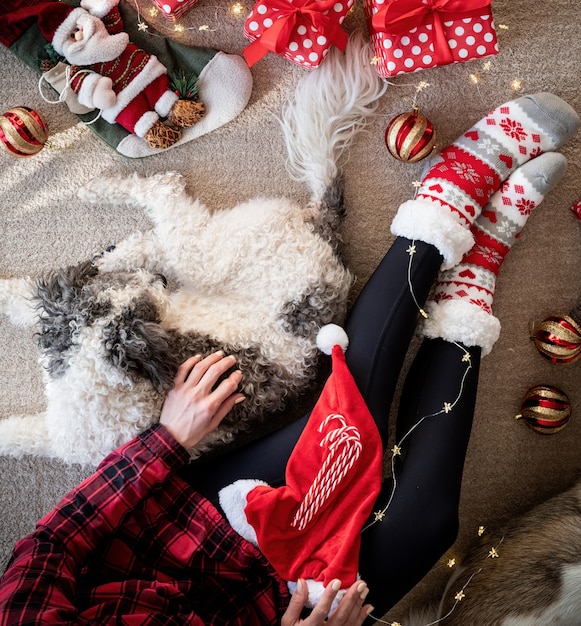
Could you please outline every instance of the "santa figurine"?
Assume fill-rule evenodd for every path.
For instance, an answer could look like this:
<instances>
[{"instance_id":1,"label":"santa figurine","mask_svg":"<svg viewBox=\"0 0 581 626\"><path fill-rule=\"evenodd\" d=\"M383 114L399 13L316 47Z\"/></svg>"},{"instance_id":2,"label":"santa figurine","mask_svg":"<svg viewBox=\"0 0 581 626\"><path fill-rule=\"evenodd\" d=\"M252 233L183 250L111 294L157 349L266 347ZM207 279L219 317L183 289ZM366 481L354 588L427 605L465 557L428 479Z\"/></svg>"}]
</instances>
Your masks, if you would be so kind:
<instances>
[{"instance_id":1,"label":"santa figurine","mask_svg":"<svg viewBox=\"0 0 581 626\"><path fill-rule=\"evenodd\" d=\"M204 116L204 105L198 101L182 99L171 89L166 67L155 57L129 41L118 7L119 0L81 0L80 7L75 8L63 3L48 2L31 8L38 19L39 29L58 54L65 58L70 65L69 87L76 93L81 105L101 109L101 115L108 123L117 123L128 131L143 138L151 148L165 149L181 139L181 129L192 126Z\"/></svg>"}]
</instances>

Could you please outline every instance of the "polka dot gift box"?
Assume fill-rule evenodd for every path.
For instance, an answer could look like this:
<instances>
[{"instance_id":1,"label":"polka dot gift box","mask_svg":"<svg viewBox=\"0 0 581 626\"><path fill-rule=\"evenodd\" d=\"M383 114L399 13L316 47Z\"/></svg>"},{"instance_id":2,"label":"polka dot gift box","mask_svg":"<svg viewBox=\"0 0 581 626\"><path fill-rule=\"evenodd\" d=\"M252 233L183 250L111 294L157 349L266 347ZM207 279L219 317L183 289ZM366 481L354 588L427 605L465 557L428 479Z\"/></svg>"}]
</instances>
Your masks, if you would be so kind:
<instances>
[{"instance_id":1,"label":"polka dot gift box","mask_svg":"<svg viewBox=\"0 0 581 626\"><path fill-rule=\"evenodd\" d=\"M182 16L199 1L197 0L152 0L154 4L160 9L165 18L166 18L173 22L177 21Z\"/></svg>"},{"instance_id":2,"label":"polka dot gift box","mask_svg":"<svg viewBox=\"0 0 581 626\"><path fill-rule=\"evenodd\" d=\"M365 11L373 46L377 70L381 77L389 77L421 70L426 68L456 63L489 56L498 53L498 44L491 11L491 0L364 0Z\"/></svg>"},{"instance_id":3,"label":"polka dot gift box","mask_svg":"<svg viewBox=\"0 0 581 626\"><path fill-rule=\"evenodd\" d=\"M348 36L341 26L346 15L353 5L354 0L259 0L254 6L245 22L244 34L252 43L242 51L249 66L253 65L268 53L272 52L307 69L314 69L320 65L332 45L344 50L347 44Z\"/></svg>"}]
</instances>

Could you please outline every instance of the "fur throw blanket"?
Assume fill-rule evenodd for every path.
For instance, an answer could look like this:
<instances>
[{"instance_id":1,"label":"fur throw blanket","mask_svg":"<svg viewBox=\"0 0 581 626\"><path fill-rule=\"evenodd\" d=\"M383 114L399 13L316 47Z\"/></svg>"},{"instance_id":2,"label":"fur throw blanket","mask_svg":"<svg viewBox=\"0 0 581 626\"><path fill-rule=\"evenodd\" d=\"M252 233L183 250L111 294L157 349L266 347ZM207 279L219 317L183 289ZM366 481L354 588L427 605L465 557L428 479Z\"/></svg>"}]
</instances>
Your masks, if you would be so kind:
<instances>
[{"instance_id":1,"label":"fur throw blanket","mask_svg":"<svg viewBox=\"0 0 581 626\"><path fill-rule=\"evenodd\" d=\"M577 626L581 621L581 479L564 492L542 503L496 532L485 532L462 561L447 584L438 609L414 611L402 623L406 626L427 626L433 624L448 626L544 626L552 625Z\"/></svg>"}]
</instances>

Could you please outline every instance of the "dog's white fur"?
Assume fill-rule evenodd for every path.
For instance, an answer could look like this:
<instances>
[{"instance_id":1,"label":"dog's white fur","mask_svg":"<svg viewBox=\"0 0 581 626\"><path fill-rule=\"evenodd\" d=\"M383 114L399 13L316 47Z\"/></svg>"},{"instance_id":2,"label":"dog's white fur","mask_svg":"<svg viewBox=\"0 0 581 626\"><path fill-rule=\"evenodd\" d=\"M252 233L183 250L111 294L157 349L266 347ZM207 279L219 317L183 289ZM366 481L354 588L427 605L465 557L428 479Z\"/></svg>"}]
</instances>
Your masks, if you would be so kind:
<instances>
[{"instance_id":1,"label":"dog's white fur","mask_svg":"<svg viewBox=\"0 0 581 626\"><path fill-rule=\"evenodd\" d=\"M63 270L38 282L29 278L0 280L0 309L17 325L39 324L48 409L43 415L13 416L0 420L0 454L19 456L27 454L54 456L69 462L94 463L157 420L167 385L168 366L157 353L168 357L182 351L184 359L198 349L223 348L237 355L244 377L242 390L247 396L238 413L228 419L193 452L194 456L220 442L227 443L248 423L282 407L310 384L314 377L317 358L316 335L321 325L342 320L352 278L337 256L337 232L341 207L337 160L374 109L385 88L369 63L370 51L361 34L355 34L344 56L333 50L322 67L300 80L295 96L284 112L282 126L290 157L290 174L306 182L313 193L306 207L284 198L256 198L228 210L212 212L186 193L183 177L171 172L145 179L137 176L92 181L79 193L84 201L126 203L144 208L153 223L152 231L132 235L93 263ZM174 289L166 289L157 273L167 276Z\"/></svg>"}]
</instances>

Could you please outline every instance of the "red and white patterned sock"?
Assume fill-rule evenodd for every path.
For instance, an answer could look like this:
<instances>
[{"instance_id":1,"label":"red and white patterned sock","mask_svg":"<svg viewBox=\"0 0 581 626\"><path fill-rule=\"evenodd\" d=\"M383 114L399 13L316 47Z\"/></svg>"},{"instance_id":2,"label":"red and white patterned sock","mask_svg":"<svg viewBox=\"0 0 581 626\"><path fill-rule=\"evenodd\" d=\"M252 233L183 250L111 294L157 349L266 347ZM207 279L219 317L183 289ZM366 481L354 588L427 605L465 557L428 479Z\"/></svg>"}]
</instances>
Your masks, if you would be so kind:
<instances>
[{"instance_id":1,"label":"red and white patterned sock","mask_svg":"<svg viewBox=\"0 0 581 626\"><path fill-rule=\"evenodd\" d=\"M468 346L481 345L484 355L489 353L500 333L500 323L492 314L492 306L498 272L506 256L521 232L534 208L540 204L548 192L558 183L566 169L566 159L559 153L547 152L517 168L492 198L471 227L475 245L464 256L458 265L441 272L435 285L432 298L425 307L429 317L423 323L422 333L426 336L458 341Z\"/></svg>"},{"instance_id":2,"label":"red and white patterned sock","mask_svg":"<svg viewBox=\"0 0 581 626\"><path fill-rule=\"evenodd\" d=\"M515 169L541 153L557 149L576 132L579 121L577 114L567 103L552 94L541 93L531 96L524 96L498 107L441 152L436 161L425 174L415 199L405 203L400 207L392 225L392 234L430 243L438 248L444 258L443 268L455 266L473 243L469 229L492 196Z\"/></svg>"}]
</instances>

